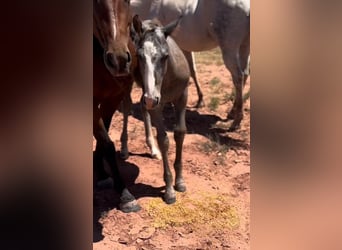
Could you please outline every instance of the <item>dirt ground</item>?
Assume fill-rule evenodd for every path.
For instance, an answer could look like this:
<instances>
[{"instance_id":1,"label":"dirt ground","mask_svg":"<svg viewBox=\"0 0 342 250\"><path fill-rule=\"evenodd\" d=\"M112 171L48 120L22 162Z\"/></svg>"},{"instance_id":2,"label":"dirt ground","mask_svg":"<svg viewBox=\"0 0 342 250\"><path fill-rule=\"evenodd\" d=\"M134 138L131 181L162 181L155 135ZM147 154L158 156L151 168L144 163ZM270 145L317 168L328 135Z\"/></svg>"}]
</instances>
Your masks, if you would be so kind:
<instances>
[{"instance_id":1,"label":"dirt ground","mask_svg":"<svg viewBox=\"0 0 342 250\"><path fill-rule=\"evenodd\" d=\"M226 120L227 113L232 106L233 85L231 79L230 74L222 63L218 49L207 52L196 53L198 78L204 95L205 107L198 109L193 108L197 101L197 93L192 78L190 84L186 118L188 132L185 138L183 152L183 171L187 189L186 193L177 193L177 202L172 205L164 204L161 197L164 191L163 172L162 161L151 158L149 150L145 142L144 129L138 103L141 93L140 88L134 88L132 94L133 108L128 127L129 139L128 143L130 156L126 161L120 161L120 167L133 194L137 199L142 208L140 212L127 214L123 213L116 208L120 197L111 188L99 188L94 191L94 233L93 250L140 249L250 249L250 101L247 97L244 106L244 117L240 129L235 132L226 132L231 122ZM172 131L174 119L171 107L165 109L165 123L167 128L170 143L169 156L170 165L172 168L175 155L175 145ZM122 116L121 112L116 112L109 133L119 151L120 147L120 134L122 127ZM250 85L249 78L243 93L249 93Z\"/></svg>"}]
</instances>

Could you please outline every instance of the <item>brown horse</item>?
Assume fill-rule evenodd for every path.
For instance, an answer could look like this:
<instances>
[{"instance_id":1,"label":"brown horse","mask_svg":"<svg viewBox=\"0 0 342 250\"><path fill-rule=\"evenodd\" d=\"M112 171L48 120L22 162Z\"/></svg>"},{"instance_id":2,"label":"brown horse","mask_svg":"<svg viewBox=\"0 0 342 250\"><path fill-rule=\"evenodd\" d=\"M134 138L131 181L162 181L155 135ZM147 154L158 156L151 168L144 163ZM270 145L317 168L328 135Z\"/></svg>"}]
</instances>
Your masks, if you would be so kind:
<instances>
[{"instance_id":1,"label":"brown horse","mask_svg":"<svg viewBox=\"0 0 342 250\"><path fill-rule=\"evenodd\" d=\"M138 211L140 207L134 197L127 188L119 172L115 146L108 134L108 130L114 113L125 96L132 90L133 79L130 73L132 69L136 64L131 55L134 49L129 36L129 29L132 18L130 11L128 0L93 0L93 19L94 23L93 40L93 134L97 142L96 149L94 155L94 161L101 165L94 174L96 182L96 177L103 177L106 173L103 162L107 163L110 169L106 172L114 179L114 187L121 194L120 201L120 209L124 212L133 212Z\"/></svg>"}]
</instances>

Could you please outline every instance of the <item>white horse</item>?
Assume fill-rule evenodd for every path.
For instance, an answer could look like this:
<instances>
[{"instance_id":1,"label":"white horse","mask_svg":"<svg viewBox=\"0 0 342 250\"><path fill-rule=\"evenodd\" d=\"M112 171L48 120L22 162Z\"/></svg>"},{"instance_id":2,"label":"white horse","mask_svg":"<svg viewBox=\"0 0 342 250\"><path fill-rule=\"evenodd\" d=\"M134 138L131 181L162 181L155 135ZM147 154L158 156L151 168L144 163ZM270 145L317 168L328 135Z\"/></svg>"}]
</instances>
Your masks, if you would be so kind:
<instances>
[{"instance_id":1,"label":"white horse","mask_svg":"<svg viewBox=\"0 0 342 250\"><path fill-rule=\"evenodd\" d=\"M182 15L183 17L177 29L172 36L183 51L189 63L191 75L195 82L199 96L198 106L200 106L202 101L202 94L200 90L196 76L193 56L191 51L200 51L209 50L219 46L221 50L224 63L226 67L231 73L236 92L234 103L232 108L227 117L234 120L230 128L230 132L238 128L243 117L243 87L249 74L250 34L250 0L131 0L132 15L137 14L143 19L150 19L157 18L164 26L168 23Z\"/></svg>"}]
</instances>

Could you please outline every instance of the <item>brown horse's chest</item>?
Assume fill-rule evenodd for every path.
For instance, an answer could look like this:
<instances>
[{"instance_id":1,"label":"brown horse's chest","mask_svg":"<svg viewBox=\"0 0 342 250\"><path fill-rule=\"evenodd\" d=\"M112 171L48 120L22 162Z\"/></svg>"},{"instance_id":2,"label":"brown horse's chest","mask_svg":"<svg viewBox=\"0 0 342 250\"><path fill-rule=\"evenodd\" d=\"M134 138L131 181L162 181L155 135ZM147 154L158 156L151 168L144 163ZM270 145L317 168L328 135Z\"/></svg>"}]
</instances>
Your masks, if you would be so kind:
<instances>
[{"instance_id":1,"label":"brown horse's chest","mask_svg":"<svg viewBox=\"0 0 342 250\"><path fill-rule=\"evenodd\" d=\"M100 102L101 102L109 98L113 98L117 99L121 101L124 97L131 89L133 82L133 80L131 76L126 76L113 78L110 74L102 74L101 77L95 78L95 75L94 77L93 92L94 98Z\"/></svg>"}]
</instances>

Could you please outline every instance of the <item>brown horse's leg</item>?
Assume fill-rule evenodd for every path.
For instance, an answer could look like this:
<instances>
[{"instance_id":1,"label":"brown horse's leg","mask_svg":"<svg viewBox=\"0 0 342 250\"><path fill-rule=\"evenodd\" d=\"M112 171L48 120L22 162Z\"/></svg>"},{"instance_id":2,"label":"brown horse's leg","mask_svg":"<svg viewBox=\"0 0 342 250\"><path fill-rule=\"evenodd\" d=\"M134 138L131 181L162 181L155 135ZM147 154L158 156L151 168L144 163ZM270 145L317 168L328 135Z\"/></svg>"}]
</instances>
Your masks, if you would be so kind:
<instances>
[{"instance_id":1,"label":"brown horse's leg","mask_svg":"<svg viewBox=\"0 0 342 250\"><path fill-rule=\"evenodd\" d=\"M131 110L132 105L132 101L130 93L130 90L126 95L121 103L122 107L123 119L123 127L120 139L121 143L120 157L125 160L128 159L129 155L127 140L128 142L128 133L127 129L128 125L128 120L129 114Z\"/></svg>"},{"instance_id":2,"label":"brown horse's leg","mask_svg":"<svg viewBox=\"0 0 342 250\"><path fill-rule=\"evenodd\" d=\"M182 156L183 144L186 131L187 130L186 125L185 117L187 100L188 94L188 86L184 91L182 96L175 102L174 103L175 108L176 126L174 130L174 137L176 144L176 156L174 164L175 171L176 175L175 184L175 189L180 192L182 192L186 191L186 188L184 180L182 174L182 167L183 169L182 160Z\"/></svg>"},{"instance_id":3,"label":"brown horse's leg","mask_svg":"<svg viewBox=\"0 0 342 250\"><path fill-rule=\"evenodd\" d=\"M104 127L108 133L109 129L111 123L112 117L115 111L117 106L117 102L114 98L110 98L105 101L102 102L100 107L100 111L99 111L104 124ZM97 166L95 170L99 178L99 180L104 179L108 177L108 173L106 173L106 172L103 165L103 157L104 159L103 153L99 147L99 142L98 144L97 142L96 147L94 154L94 166Z\"/></svg>"},{"instance_id":4,"label":"brown horse's leg","mask_svg":"<svg viewBox=\"0 0 342 250\"><path fill-rule=\"evenodd\" d=\"M164 179L166 186L166 188L164 196L164 200L167 204L171 204L175 202L176 200L176 196L174 188L172 184L173 184L173 177L169 166L168 157L169 141L163 122L163 117L162 112L163 108L164 107L160 106L154 110L149 110L152 119L156 126L157 130L157 139L158 143L161 153L163 162L164 174Z\"/></svg>"},{"instance_id":5,"label":"brown horse's leg","mask_svg":"<svg viewBox=\"0 0 342 250\"><path fill-rule=\"evenodd\" d=\"M99 110L95 105L93 111L93 132L94 136L97 141L98 148L103 154L104 158L108 163L111 168L111 175L114 180L114 186L117 191L121 193L120 201L121 199L120 208L123 212L133 212L137 211L141 208L137 203L134 197L129 191L126 187L123 181L119 171L116 156L116 152L114 144L109 137Z\"/></svg>"}]
</instances>

